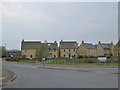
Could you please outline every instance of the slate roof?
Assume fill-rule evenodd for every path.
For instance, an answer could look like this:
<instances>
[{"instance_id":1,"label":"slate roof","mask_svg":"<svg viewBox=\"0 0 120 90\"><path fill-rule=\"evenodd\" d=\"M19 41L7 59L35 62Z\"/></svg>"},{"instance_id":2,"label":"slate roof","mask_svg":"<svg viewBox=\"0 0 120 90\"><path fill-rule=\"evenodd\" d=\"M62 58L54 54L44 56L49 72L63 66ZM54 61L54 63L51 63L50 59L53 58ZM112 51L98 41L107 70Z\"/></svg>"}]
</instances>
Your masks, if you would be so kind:
<instances>
[{"instance_id":1,"label":"slate roof","mask_svg":"<svg viewBox=\"0 0 120 90\"><path fill-rule=\"evenodd\" d=\"M112 45L111 43L103 43L99 44L101 45L103 49L111 49Z\"/></svg>"},{"instance_id":2,"label":"slate roof","mask_svg":"<svg viewBox=\"0 0 120 90\"><path fill-rule=\"evenodd\" d=\"M58 44L56 43L47 43L48 47L48 48L53 49L58 49Z\"/></svg>"},{"instance_id":3,"label":"slate roof","mask_svg":"<svg viewBox=\"0 0 120 90\"><path fill-rule=\"evenodd\" d=\"M117 47L120 47L120 39L116 44Z\"/></svg>"},{"instance_id":4,"label":"slate roof","mask_svg":"<svg viewBox=\"0 0 120 90\"><path fill-rule=\"evenodd\" d=\"M22 41L21 45L21 49L39 49L42 45L46 44L45 43L41 43L41 41ZM46 43L47 44L49 48L53 49L54 48L58 49L58 47L57 43Z\"/></svg>"},{"instance_id":5,"label":"slate roof","mask_svg":"<svg viewBox=\"0 0 120 90\"><path fill-rule=\"evenodd\" d=\"M91 43L84 43L85 47L89 49L95 49L97 47Z\"/></svg>"},{"instance_id":6,"label":"slate roof","mask_svg":"<svg viewBox=\"0 0 120 90\"><path fill-rule=\"evenodd\" d=\"M74 49L78 48L78 43L75 41L61 41L60 44L60 48L63 49Z\"/></svg>"}]
</instances>

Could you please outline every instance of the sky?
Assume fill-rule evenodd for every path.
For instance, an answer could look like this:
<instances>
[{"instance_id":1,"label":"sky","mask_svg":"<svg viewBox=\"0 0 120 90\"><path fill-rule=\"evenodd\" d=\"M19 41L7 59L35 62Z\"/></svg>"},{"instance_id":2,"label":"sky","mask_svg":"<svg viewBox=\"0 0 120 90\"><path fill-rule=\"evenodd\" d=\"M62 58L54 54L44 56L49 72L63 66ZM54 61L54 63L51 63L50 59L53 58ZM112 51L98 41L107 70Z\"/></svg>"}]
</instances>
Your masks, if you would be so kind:
<instances>
[{"instance_id":1,"label":"sky","mask_svg":"<svg viewBox=\"0 0 120 90\"><path fill-rule=\"evenodd\" d=\"M116 44L118 40L118 3L116 2L3 2L1 6L2 8L2 23L2 34L2 45L6 45L7 50L8 49L19 49L20 51L21 45L21 41L22 39L27 40L38 40L44 42L45 39L49 42L54 42L55 40L59 43L60 39L67 40L77 41L79 45L83 39L83 41L95 44L99 43L97 42L99 41L109 43L107 42L112 42Z\"/></svg>"}]
</instances>

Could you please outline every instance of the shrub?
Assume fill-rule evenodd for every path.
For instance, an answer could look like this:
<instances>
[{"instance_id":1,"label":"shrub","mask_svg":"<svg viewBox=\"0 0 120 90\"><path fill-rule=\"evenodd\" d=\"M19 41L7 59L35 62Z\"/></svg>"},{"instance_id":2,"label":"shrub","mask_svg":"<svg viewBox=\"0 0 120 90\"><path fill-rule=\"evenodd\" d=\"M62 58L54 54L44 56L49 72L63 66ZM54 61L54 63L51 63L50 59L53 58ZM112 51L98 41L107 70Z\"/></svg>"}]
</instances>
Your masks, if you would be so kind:
<instances>
[{"instance_id":1,"label":"shrub","mask_svg":"<svg viewBox=\"0 0 120 90\"><path fill-rule=\"evenodd\" d=\"M14 58L8 57L7 56L6 61L19 61L21 59L17 57Z\"/></svg>"},{"instance_id":2,"label":"shrub","mask_svg":"<svg viewBox=\"0 0 120 90\"><path fill-rule=\"evenodd\" d=\"M85 61L85 63L97 63L99 61L95 58L86 58Z\"/></svg>"}]
</instances>

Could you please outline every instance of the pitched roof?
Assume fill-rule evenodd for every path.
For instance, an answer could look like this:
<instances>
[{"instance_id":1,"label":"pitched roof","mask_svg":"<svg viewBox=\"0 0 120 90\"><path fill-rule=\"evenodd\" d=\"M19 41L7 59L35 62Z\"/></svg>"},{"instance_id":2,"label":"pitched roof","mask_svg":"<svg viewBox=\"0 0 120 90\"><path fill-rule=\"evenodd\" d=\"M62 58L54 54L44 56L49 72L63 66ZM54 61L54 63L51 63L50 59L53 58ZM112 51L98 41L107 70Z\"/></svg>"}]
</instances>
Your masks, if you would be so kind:
<instances>
[{"instance_id":1,"label":"pitched roof","mask_svg":"<svg viewBox=\"0 0 120 90\"><path fill-rule=\"evenodd\" d=\"M111 49L112 45L111 43L100 43L100 45L101 45L103 49Z\"/></svg>"},{"instance_id":2,"label":"pitched roof","mask_svg":"<svg viewBox=\"0 0 120 90\"><path fill-rule=\"evenodd\" d=\"M115 46L120 47L120 39L116 44Z\"/></svg>"},{"instance_id":3,"label":"pitched roof","mask_svg":"<svg viewBox=\"0 0 120 90\"><path fill-rule=\"evenodd\" d=\"M22 41L21 49L36 49L40 48L41 44L42 45L41 41Z\"/></svg>"},{"instance_id":4,"label":"pitched roof","mask_svg":"<svg viewBox=\"0 0 120 90\"><path fill-rule=\"evenodd\" d=\"M56 43L47 43L48 47L48 48L52 49L56 48L54 49L58 49L58 44Z\"/></svg>"},{"instance_id":5,"label":"pitched roof","mask_svg":"<svg viewBox=\"0 0 120 90\"><path fill-rule=\"evenodd\" d=\"M79 46L78 45L76 41L61 41L60 44L60 48L63 49L75 49Z\"/></svg>"},{"instance_id":6,"label":"pitched roof","mask_svg":"<svg viewBox=\"0 0 120 90\"><path fill-rule=\"evenodd\" d=\"M97 47L91 43L84 43L85 47L89 49L95 49Z\"/></svg>"},{"instance_id":7,"label":"pitched roof","mask_svg":"<svg viewBox=\"0 0 120 90\"><path fill-rule=\"evenodd\" d=\"M46 44L45 43L41 43L41 41L22 41L21 49L39 49L42 45ZM48 46L48 47L52 49L52 48L56 48L57 50L58 46L57 43L46 43Z\"/></svg>"}]
</instances>

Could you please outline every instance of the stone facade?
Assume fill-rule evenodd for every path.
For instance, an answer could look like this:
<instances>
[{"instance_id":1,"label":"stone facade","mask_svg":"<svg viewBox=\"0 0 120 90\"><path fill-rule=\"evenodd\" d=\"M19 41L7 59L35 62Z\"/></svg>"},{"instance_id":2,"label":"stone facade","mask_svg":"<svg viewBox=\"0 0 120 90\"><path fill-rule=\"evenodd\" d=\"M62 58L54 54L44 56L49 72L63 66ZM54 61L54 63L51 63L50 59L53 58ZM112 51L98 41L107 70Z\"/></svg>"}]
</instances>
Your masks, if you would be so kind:
<instances>
[{"instance_id":1,"label":"stone facade","mask_svg":"<svg viewBox=\"0 0 120 90\"><path fill-rule=\"evenodd\" d=\"M115 53L113 51L114 47L113 43L103 43L99 42L97 46L97 56L111 56Z\"/></svg>"},{"instance_id":2,"label":"stone facade","mask_svg":"<svg viewBox=\"0 0 120 90\"><path fill-rule=\"evenodd\" d=\"M43 44L44 46L44 43L42 43L39 41L26 41L22 40L21 45L21 53L22 57L26 57L25 58L29 57L33 58L37 58L37 54L39 49ZM59 50L57 42L56 41L53 43L47 43L46 41L46 43L48 47L48 53L49 53L48 57L51 58L57 58L59 53Z\"/></svg>"},{"instance_id":3,"label":"stone facade","mask_svg":"<svg viewBox=\"0 0 120 90\"><path fill-rule=\"evenodd\" d=\"M28 58L27 57L33 58L37 58L37 53L36 49L23 49L21 52L22 57Z\"/></svg>"},{"instance_id":4,"label":"stone facade","mask_svg":"<svg viewBox=\"0 0 120 90\"><path fill-rule=\"evenodd\" d=\"M47 47L48 47L48 54L49 52L48 58L59 58L57 57L65 58L69 58L73 57L72 58L80 56L86 56L90 57L91 56L95 57L100 56L117 56L118 54L118 48L117 46L119 45L115 44L117 45L113 45L113 43L102 43L100 42L96 45L91 44L93 43L84 43L84 42L83 40L79 47L78 48L78 43L75 41L65 41L61 40L59 44L59 48L57 43L56 41L52 43L47 43L48 42L41 43L41 41L26 41L22 40L21 45L21 53L22 57L26 57L37 58L37 54L40 47L46 43Z\"/></svg>"},{"instance_id":5,"label":"stone facade","mask_svg":"<svg viewBox=\"0 0 120 90\"><path fill-rule=\"evenodd\" d=\"M77 49L78 45L76 41L61 41L60 44L60 57L65 58L72 58L70 57L74 58L77 57Z\"/></svg>"},{"instance_id":6,"label":"stone facade","mask_svg":"<svg viewBox=\"0 0 120 90\"><path fill-rule=\"evenodd\" d=\"M82 41L82 42L78 48L78 55L81 56L89 56L87 57L91 56L94 56L95 58L96 54L96 46L90 43L84 43L84 41Z\"/></svg>"},{"instance_id":7,"label":"stone facade","mask_svg":"<svg viewBox=\"0 0 120 90\"><path fill-rule=\"evenodd\" d=\"M119 40L115 46L114 44L114 55L117 59L119 55L120 58L120 42Z\"/></svg>"}]
</instances>

